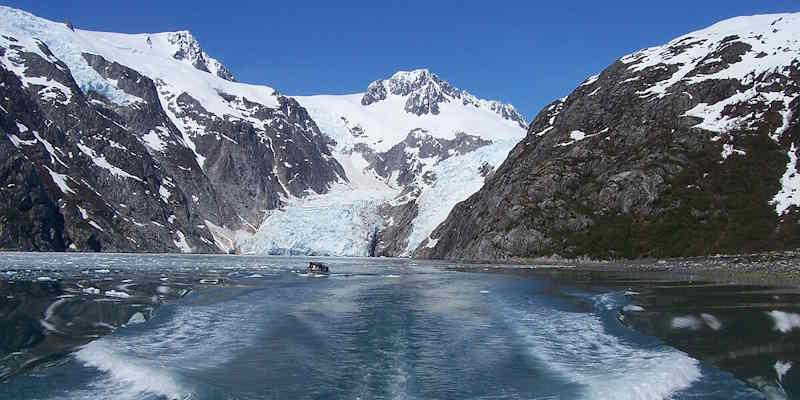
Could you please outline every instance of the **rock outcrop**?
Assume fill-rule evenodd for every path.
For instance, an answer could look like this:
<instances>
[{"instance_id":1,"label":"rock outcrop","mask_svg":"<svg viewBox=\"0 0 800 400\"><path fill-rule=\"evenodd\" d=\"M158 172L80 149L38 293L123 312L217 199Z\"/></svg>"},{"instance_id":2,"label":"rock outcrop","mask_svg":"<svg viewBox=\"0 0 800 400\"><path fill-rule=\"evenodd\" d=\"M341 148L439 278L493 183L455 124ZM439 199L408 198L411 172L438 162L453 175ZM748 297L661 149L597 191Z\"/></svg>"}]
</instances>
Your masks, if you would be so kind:
<instances>
[{"instance_id":1,"label":"rock outcrop","mask_svg":"<svg viewBox=\"0 0 800 400\"><path fill-rule=\"evenodd\" d=\"M800 189L796 160L800 133L800 28L800 13L734 18L676 39L663 46L646 49L624 57L599 74L586 80L570 95L547 106L531 123L528 133L480 191L455 207L448 217L414 253L418 257L490 260L554 255L608 258L680 256L793 248L800 245L799 219Z\"/></svg>"}]
</instances>

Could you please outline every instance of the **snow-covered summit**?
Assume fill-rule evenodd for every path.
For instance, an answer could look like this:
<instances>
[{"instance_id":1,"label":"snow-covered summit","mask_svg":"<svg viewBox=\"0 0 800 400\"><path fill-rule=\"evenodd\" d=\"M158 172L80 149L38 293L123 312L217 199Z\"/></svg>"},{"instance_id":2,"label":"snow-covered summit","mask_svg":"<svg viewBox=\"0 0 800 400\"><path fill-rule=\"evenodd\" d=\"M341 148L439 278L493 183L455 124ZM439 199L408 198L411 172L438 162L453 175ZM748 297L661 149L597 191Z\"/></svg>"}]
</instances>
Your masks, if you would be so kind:
<instances>
[{"instance_id":1,"label":"snow-covered summit","mask_svg":"<svg viewBox=\"0 0 800 400\"><path fill-rule=\"evenodd\" d=\"M522 115L511 105L497 101L480 99L466 91L458 89L427 69L417 69L410 71L398 71L389 78L384 80L376 80L371 83L361 99L361 104L367 106L385 100L390 96L397 96L405 99L404 110L418 116L428 114L436 115L440 113L440 104L452 102L484 109L495 112L503 118L516 122L526 128L527 123Z\"/></svg>"},{"instance_id":2,"label":"snow-covered summit","mask_svg":"<svg viewBox=\"0 0 800 400\"><path fill-rule=\"evenodd\" d=\"M153 37L166 41L173 49L171 52L173 58L185 61L201 71L205 71L229 81L235 81L233 76L221 62L211 57L200 47L199 43L189 31L179 31L177 32L170 32L148 35L148 40L152 43Z\"/></svg>"},{"instance_id":3,"label":"snow-covered summit","mask_svg":"<svg viewBox=\"0 0 800 400\"><path fill-rule=\"evenodd\" d=\"M324 133L332 137L338 144L339 150L348 151L360 146L365 146L378 152L386 151L396 144L404 140L409 133L417 129L423 130L435 138L453 139L461 132L492 140L518 140L528 125L522 116L512 105L496 101L480 99L463 90L458 89L425 68L411 71L399 71L387 79L372 81L366 92L347 95L321 95L297 97L301 104L307 108Z\"/></svg>"},{"instance_id":4,"label":"snow-covered summit","mask_svg":"<svg viewBox=\"0 0 800 400\"><path fill-rule=\"evenodd\" d=\"M50 21L21 10L0 6L0 35L20 39L29 38L43 42L55 56L66 64L80 89L85 92L95 92L119 103L128 98L115 82L104 78L91 66L87 63L85 54L102 56L105 60L129 67L152 79L157 83L162 101L167 108L172 108L176 98L185 92L199 102L204 109L220 117L228 116L252 121L250 113L241 106L230 102L231 96L257 103L271 108L278 107L277 91L271 87L234 82L232 76L222 64L204 52L194 37L187 31L156 33L128 34L90 31L72 28L63 23ZM184 126L176 120L180 128Z\"/></svg>"},{"instance_id":5,"label":"snow-covered summit","mask_svg":"<svg viewBox=\"0 0 800 400\"><path fill-rule=\"evenodd\" d=\"M296 202L281 212L270 214L253 238L242 244L243 251L290 253L299 252L346 255L409 255L447 215L452 207L479 189L488 173L502 161L514 145L526 134L526 122L512 105L479 99L465 91L456 88L427 69L397 72L388 79L371 82L366 93L297 97L323 132L335 140L334 154L345 170L349 182L334 195L324 195L309 201ZM350 226L350 231L336 233L340 241L352 244L342 248L328 239L330 226ZM325 208L325 217L305 218L307 210ZM303 232L290 236L285 232Z\"/></svg>"},{"instance_id":6,"label":"snow-covered summit","mask_svg":"<svg viewBox=\"0 0 800 400\"><path fill-rule=\"evenodd\" d=\"M671 73L669 77L659 82L641 93L643 95L653 95L664 96L669 88L681 81L691 84L713 79L738 79L745 83L752 82L763 73L778 72L796 62L800 48L800 13L737 17L719 22L707 28L690 33L677 38L664 45L645 49L621 58L622 63L629 64L629 70L636 72L655 67L669 69Z\"/></svg>"},{"instance_id":7,"label":"snow-covered summit","mask_svg":"<svg viewBox=\"0 0 800 400\"><path fill-rule=\"evenodd\" d=\"M234 77L221 62L208 55L201 47L199 43L189 31L164 32L160 33L125 34L88 31L74 28L71 23L58 23L41 18L25 11L4 6L0 6L0 18L5 26L0 29L13 35L38 38L51 47L60 48L65 47L55 45L55 40L71 40L88 39L90 45L92 38L103 39L107 42L112 40L119 51L125 50L137 52L143 56L142 62L150 57L169 58L183 62L199 70L229 81L234 81ZM92 46L84 46L87 51Z\"/></svg>"}]
</instances>

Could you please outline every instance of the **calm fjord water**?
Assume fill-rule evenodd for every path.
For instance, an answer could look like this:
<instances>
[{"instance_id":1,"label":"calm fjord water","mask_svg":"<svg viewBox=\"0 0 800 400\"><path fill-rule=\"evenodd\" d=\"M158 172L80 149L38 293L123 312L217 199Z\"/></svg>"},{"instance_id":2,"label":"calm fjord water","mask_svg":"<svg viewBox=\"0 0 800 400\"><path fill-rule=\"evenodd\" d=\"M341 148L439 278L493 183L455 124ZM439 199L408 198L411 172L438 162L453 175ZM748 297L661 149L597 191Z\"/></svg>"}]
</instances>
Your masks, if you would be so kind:
<instances>
[{"instance_id":1,"label":"calm fjord water","mask_svg":"<svg viewBox=\"0 0 800 400\"><path fill-rule=\"evenodd\" d=\"M619 285L580 285L541 276L451 271L448 263L382 259L329 259L332 275L324 278L302 274L307 259L262 257L4 254L0 263L2 278L0 373L5 369L6 379L0 386L0 399L20 399L462 399L757 399L780 394L781 381L775 381L771 392L758 392L741 380L621 323L619 311L632 301ZM65 355L53 357L62 344L74 341L77 348ZM34 347L40 358L23 358ZM108 329L103 337L91 329ZM696 332L677 325L691 336Z\"/></svg>"}]
</instances>

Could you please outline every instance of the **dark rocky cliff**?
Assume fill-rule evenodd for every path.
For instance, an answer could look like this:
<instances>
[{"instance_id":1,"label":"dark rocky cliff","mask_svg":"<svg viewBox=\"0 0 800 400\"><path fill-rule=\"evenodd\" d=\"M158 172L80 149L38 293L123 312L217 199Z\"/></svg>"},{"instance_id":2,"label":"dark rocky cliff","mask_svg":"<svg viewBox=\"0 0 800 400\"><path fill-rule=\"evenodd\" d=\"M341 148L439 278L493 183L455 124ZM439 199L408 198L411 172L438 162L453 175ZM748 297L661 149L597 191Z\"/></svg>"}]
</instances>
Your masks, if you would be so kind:
<instances>
[{"instance_id":1,"label":"dark rocky cliff","mask_svg":"<svg viewBox=\"0 0 800 400\"><path fill-rule=\"evenodd\" d=\"M330 143L296 100L274 93L275 104L264 105L240 95L233 95L219 91L217 95L232 108L239 108L239 117L211 113L187 91L176 94L168 82L152 79L135 69L86 51L78 55L98 76L96 85L79 84L73 70L36 37L3 35L0 41L0 199L0 249L61 251L66 250L141 252L226 252L232 245L224 233L240 229L253 231L267 210L278 207L287 196L303 197L307 192L324 193L331 183L346 179L343 170L330 153ZM196 49L204 64L192 63L196 69L232 80L226 69ZM113 91L101 85L106 82L114 85Z\"/></svg>"},{"instance_id":2,"label":"dark rocky cliff","mask_svg":"<svg viewBox=\"0 0 800 400\"><path fill-rule=\"evenodd\" d=\"M796 153L800 137L800 66L797 36L797 15L735 18L677 39L664 46L644 50L618 60L599 75L589 79L568 96L549 105L531 123L527 137L520 142L479 192L455 207L446 220L416 252L417 257L468 259L509 259L552 255L609 258L653 257L746 252L799 247L800 239Z\"/></svg>"}]
</instances>

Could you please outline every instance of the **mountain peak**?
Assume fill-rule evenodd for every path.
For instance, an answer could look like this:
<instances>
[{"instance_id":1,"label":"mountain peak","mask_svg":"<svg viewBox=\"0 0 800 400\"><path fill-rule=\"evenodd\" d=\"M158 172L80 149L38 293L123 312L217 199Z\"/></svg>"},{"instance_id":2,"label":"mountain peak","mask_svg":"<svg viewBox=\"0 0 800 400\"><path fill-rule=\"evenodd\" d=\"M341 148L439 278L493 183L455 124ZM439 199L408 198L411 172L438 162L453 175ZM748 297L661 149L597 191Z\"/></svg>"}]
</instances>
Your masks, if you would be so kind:
<instances>
[{"instance_id":1,"label":"mountain peak","mask_svg":"<svg viewBox=\"0 0 800 400\"><path fill-rule=\"evenodd\" d=\"M184 61L192 65L199 70L205 71L224 79L231 81L235 81L234 77L222 63L211 57L201 48L199 43L189 30L185 30L180 31L157 34L159 36L163 36L173 49L172 57L178 60Z\"/></svg>"},{"instance_id":2,"label":"mountain peak","mask_svg":"<svg viewBox=\"0 0 800 400\"><path fill-rule=\"evenodd\" d=\"M394 82L420 83L424 83L436 80L440 80L438 76L434 74L427 68L406 71L401 70L394 73L388 80Z\"/></svg>"},{"instance_id":3,"label":"mountain peak","mask_svg":"<svg viewBox=\"0 0 800 400\"><path fill-rule=\"evenodd\" d=\"M466 91L455 87L426 68L407 71L398 71L389 78L374 81L368 86L367 91L362 97L361 104L367 106L385 100L389 96L396 96L405 98L405 112L420 116L428 114L437 115L441 112L439 105L443 103L460 103L465 106L472 106L478 108L483 108L496 113L505 119L517 122L521 127L526 128L527 124L524 118L512 105L496 101L480 99Z\"/></svg>"},{"instance_id":4,"label":"mountain peak","mask_svg":"<svg viewBox=\"0 0 800 400\"><path fill-rule=\"evenodd\" d=\"M407 71L403 70L399 70L392 75L391 79L415 79L418 77L434 75L429 69L425 68L416 69Z\"/></svg>"},{"instance_id":5,"label":"mountain peak","mask_svg":"<svg viewBox=\"0 0 800 400\"><path fill-rule=\"evenodd\" d=\"M75 60L62 59L70 65L70 60L79 63L84 63L79 51L74 51L82 46L82 50L94 47L93 42L97 36L102 36L115 43L124 43L124 49L134 49L144 52L154 52L162 56L167 56L186 63L197 69L229 81L234 81L234 77L222 63L211 57L201 48L199 43L189 30L157 33L127 34L104 32L95 32L83 30L73 27L71 23L54 22L37 16L26 11L0 5L0 18L4 23L0 30L11 36L28 37L48 42L52 45L59 45L62 50L74 52Z\"/></svg>"}]
</instances>

